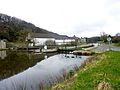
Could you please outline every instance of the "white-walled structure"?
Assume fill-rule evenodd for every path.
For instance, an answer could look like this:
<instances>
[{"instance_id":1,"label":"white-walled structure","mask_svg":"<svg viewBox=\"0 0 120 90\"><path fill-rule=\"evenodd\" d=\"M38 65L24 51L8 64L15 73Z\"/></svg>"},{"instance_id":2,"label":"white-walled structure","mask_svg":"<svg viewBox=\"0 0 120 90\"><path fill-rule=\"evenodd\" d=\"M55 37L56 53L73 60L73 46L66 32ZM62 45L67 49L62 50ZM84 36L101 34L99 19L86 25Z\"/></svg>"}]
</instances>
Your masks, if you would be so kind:
<instances>
[{"instance_id":1,"label":"white-walled structure","mask_svg":"<svg viewBox=\"0 0 120 90\"><path fill-rule=\"evenodd\" d=\"M55 38L34 38L33 40L35 44L35 46L45 45L45 43L48 39L49 40L55 41Z\"/></svg>"},{"instance_id":2,"label":"white-walled structure","mask_svg":"<svg viewBox=\"0 0 120 90\"><path fill-rule=\"evenodd\" d=\"M46 41L50 40L54 42L55 42L56 45L69 44L72 42L75 42L76 38L77 40L78 38L74 36L75 37L68 37L64 35L62 36L64 37L60 36L62 37L52 36L48 35L50 34L37 33L33 33L30 35L29 33L27 39L32 38L31 41L34 43L30 43L29 46L33 46L33 44L36 46L45 45ZM54 38L55 37L57 38Z\"/></svg>"},{"instance_id":3,"label":"white-walled structure","mask_svg":"<svg viewBox=\"0 0 120 90\"><path fill-rule=\"evenodd\" d=\"M57 39L55 41L57 45L68 44L74 41L76 40L74 39L62 39L64 40L60 39L61 40Z\"/></svg>"},{"instance_id":4,"label":"white-walled structure","mask_svg":"<svg viewBox=\"0 0 120 90\"><path fill-rule=\"evenodd\" d=\"M45 45L46 41L50 40L55 41L55 38L53 38L50 36L48 35L50 34L46 34L36 33L30 33L32 34L28 34L27 39L30 39L32 43L29 43L29 46L38 46Z\"/></svg>"},{"instance_id":5,"label":"white-walled structure","mask_svg":"<svg viewBox=\"0 0 120 90\"><path fill-rule=\"evenodd\" d=\"M46 44L44 43L48 40L50 40L55 41L55 42L57 45L68 44L76 40L74 39L62 39L64 40L60 39L50 38L34 38L33 41L34 39L35 46L44 45Z\"/></svg>"}]
</instances>

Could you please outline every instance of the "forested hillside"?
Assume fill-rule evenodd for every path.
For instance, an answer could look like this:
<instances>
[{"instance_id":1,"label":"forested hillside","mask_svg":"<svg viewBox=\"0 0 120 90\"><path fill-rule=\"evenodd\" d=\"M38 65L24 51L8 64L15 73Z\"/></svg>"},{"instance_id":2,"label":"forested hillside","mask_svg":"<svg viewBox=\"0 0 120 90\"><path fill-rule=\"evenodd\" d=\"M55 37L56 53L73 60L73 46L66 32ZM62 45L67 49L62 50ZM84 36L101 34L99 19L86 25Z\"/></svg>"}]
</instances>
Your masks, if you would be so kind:
<instances>
[{"instance_id":1,"label":"forested hillside","mask_svg":"<svg viewBox=\"0 0 120 90\"><path fill-rule=\"evenodd\" d=\"M36 33L45 34L47 35L47 33L50 37L59 38L57 39L62 38L68 38L68 36L64 35L60 35L46 30L41 28L37 27L31 23L29 23L23 20L19 19L18 18L9 16L4 14L0 14L0 39L5 39L10 42L23 41L21 42L25 41L25 39L28 33L31 32L32 34L32 32Z\"/></svg>"}]
</instances>

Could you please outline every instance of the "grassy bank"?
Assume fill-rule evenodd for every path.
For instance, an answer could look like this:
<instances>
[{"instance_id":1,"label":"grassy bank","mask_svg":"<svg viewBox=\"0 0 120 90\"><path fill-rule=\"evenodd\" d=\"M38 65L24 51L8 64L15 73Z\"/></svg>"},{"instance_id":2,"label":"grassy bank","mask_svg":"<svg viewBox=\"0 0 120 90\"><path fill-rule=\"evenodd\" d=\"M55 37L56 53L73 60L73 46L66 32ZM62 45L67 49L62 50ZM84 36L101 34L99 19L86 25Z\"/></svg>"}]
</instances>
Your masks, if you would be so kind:
<instances>
[{"instance_id":1,"label":"grassy bank","mask_svg":"<svg viewBox=\"0 0 120 90\"><path fill-rule=\"evenodd\" d=\"M120 47L120 43L115 43L112 45Z\"/></svg>"},{"instance_id":2,"label":"grassy bank","mask_svg":"<svg viewBox=\"0 0 120 90\"><path fill-rule=\"evenodd\" d=\"M64 83L59 84L52 88L52 90L120 90L120 52L116 51L108 51L110 52L106 52L101 55L97 56L97 58L93 58L96 60L94 60L90 63L89 63L83 68L75 75L76 77L72 76L74 77L70 79L63 82Z\"/></svg>"}]
</instances>

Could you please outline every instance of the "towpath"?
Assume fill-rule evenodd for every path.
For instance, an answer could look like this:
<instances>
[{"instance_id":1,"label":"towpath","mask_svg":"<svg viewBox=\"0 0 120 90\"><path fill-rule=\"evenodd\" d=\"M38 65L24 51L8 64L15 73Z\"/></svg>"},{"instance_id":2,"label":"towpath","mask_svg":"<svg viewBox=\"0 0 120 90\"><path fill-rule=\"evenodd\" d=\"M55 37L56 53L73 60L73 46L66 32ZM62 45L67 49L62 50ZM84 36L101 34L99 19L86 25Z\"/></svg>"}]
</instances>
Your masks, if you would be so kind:
<instances>
[{"instance_id":1,"label":"towpath","mask_svg":"<svg viewBox=\"0 0 120 90\"><path fill-rule=\"evenodd\" d=\"M101 45L91 51L101 52L106 51L108 51L110 49L114 51L120 51L120 47L118 47L110 45L110 47L108 44L105 44Z\"/></svg>"}]
</instances>

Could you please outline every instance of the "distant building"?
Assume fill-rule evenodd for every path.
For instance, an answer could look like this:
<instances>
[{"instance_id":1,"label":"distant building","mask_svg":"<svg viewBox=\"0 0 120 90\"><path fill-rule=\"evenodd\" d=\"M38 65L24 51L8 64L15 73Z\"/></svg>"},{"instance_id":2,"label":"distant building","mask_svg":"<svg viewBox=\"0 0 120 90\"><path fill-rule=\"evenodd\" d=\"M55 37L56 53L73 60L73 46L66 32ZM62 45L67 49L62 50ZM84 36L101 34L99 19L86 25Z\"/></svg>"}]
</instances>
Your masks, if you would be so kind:
<instances>
[{"instance_id":1,"label":"distant building","mask_svg":"<svg viewBox=\"0 0 120 90\"><path fill-rule=\"evenodd\" d=\"M80 41L82 43L86 43L86 41L87 41L85 37L83 39L81 36Z\"/></svg>"},{"instance_id":2,"label":"distant building","mask_svg":"<svg viewBox=\"0 0 120 90\"><path fill-rule=\"evenodd\" d=\"M72 42L73 41L75 41L75 39L56 39L55 41L57 45L68 44Z\"/></svg>"},{"instance_id":3,"label":"distant building","mask_svg":"<svg viewBox=\"0 0 120 90\"><path fill-rule=\"evenodd\" d=\"M35 44L35 46L44 45L46 44L44 43L48 40L49 40L55 41L55 38L49 38L45 37L43 38L37 37L33 39L33 40Z\"/></svg>"},{"instance_id":4,"label":"distant building","mask_svg":"<svg viewBox=\"0 0 120 90\"><path fill-rule=\"evenodd\" d=\"M61 38L63 37L57 38L53 38L55 37L48 35L50 34L46 34L36 33L32 33L30 36L29 33L27 39L29 39L30 38L33 43L29 44L31 46L36 46L45 45L46 41L50 40L55 42L56 45L69 44L72 42L73 42L77 41L75 40L79 38L77 37L65 37Z\"/></svg>"},{"instance_id":5,"label":"distant building","mask_svg":"<svg viewBox=\"0 0 120 90\"><path fill-rule=\"evenodd\" d=\"M48 35L50 34L43 34L39 33L35 33L31 35L32 39L30 40L34 43L31 44L32 47L33 45L36 46L45 45L45 43L48 39L49 40L55 41L55 38L53 38L50 36Z\"/></svg>"},{"instance_id":6,"label":"distant building","mask_svg":"<svg viewBox=\"0 0 120 90\"><path fill-rule=\"evenodd\" d=\"M78 43L80 39L74 35L73 37L68 37L61 39L57 39L55 40L57 45L68 44L72 44L72 42Z\"/></svg>"}]
</instances>

